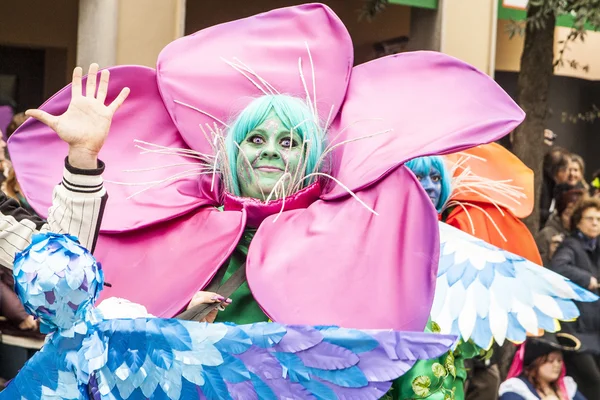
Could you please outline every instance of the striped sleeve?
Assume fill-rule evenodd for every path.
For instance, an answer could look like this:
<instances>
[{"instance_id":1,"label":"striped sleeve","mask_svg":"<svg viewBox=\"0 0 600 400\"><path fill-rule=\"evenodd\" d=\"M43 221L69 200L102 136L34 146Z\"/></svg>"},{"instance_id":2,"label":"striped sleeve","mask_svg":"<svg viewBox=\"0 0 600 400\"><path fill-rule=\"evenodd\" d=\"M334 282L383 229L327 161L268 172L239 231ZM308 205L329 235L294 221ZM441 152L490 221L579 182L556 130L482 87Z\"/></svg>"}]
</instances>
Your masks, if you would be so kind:
<instances>
[{"instance_id":1,"label":"striped sleeve","mask_svg":"<svg viewBox=\"0 0 600 400\"><path fill-rule=\"evenodd\" d=\"M29 245L33 234L43 232L67 233L77 237L81 244L93 252L97 239L104 210L108 196L103 185L102 174L104 170L104 163L99 160L97 169L85 170L74 168L65 159L65 165L62 182L56 186L53 195L52 205L48 213L48 220L44 221L38 217L30 215L27 211L19 207L18 201L8 198L2 193L0 199L0 264L8 268L12 268L12 264L16 253L23 250Z\"/></svg>"}]
</instances>

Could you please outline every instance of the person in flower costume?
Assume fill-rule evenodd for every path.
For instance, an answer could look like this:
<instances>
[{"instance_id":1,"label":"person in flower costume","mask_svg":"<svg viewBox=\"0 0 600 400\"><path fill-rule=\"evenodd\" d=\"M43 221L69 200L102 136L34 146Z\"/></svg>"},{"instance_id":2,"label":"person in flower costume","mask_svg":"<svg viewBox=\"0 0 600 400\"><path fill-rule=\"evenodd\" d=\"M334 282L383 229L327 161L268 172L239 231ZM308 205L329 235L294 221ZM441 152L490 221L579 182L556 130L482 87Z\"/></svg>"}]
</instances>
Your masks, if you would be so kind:
<instances>
[{"instance_id":1,"label":"person in flower costume","mask_svg":"<svg viewBox=\"0 0 600 400\"><path fill-rule=\"evenodd\" d=\"M246 259L247 281L266 318L360 326L423 330L431 304L438 255L437 219L416 179L401 163L421 155L456 151L504 136L523 119L523 113L495 82L465 63L439 53L420 52L395 55L352 68L352 46L348 32L334 13L325 5L312 4L286 8L212 27L169 44L160 54L156 70L135 66L111 67L100 75L101 100L112 101L126 85L132 93L113 119L105 146L100 140L90 151L101 156L107 165L104 177L108 182L161 181L161 188L137 194L138 186L110 185L110 200L104 213L95 255L104 264L107 280L113 285L104 297L123 297L146 306L154 316L174 316L187 305L194 294L209 282L223 263L252 236ZM312 157L321 145L324 150L316 174L291 185L278 178L286 192L276 190L269 201L235 195L230 188L239 164L233 159L238 148L226 145L232 140L218 133L231 127L225 123L237 114L243 121L248 105L279 93L301 99L312 115L296 117L324 143L296 143ZM50 166L41 170L22 149L32 141L49 156L60 157L62 144L49 127L30 118L13 137L10 146L22 186L36 209L42 211L50 197L48 191L56 173ZM70 115L71 89L66 87L31 115L56 128L83 130L90 127L63 123ZM262 124L288 123L266 115L252 118L256 124L245 129L246 138ZM82 84L90 88L83 99L91 104L97 77L94 68ZM130 141L149 142L147 154L137 154ZM186 163L184 172L175 173L164 164ZM293 141L303 141L300 125L291 137ZM365 310L365 301L386 306ZM96 136L106 138L108 126L103 125ZM255 160L251 150L243 159ZM334 182L319 177L327 172ZM485 98L473 99L484 91ZM53 166L46 156L44 165Z\"/></svg>"},{"instance_id":2,"label":"person in flower costume","mask_svg":"<svg viewBox=\"0 0 600 400\"><path fill-rule=\"evenodd\" d=\"M503 137L524 119L522 111L493 80L468 65L444 54L429 52L406 53L383 58L353 68L352 45L346 28L330 9L317 3L274 11L212 27L169 44L160 54L156 70L137 66L114 67L101 71L99 84L95 65L84 80L76 69L72 86L62 90L36 111L29 111L31 118L11 138L9 146L21 185L32 206L42 214L51 196L49 183L58 180L52 161L66 151L51 130L87 133L81 143L94 165L99 154L105 162L110 195L103 217L95 252L111 285L100 298L123 297L147 307L151 315L171 318L185 309L199 292L216 282L217 292L239 271L246 272L246 282L233 292L231 305L217 315L217 320L244 323L272 320L280 323L335 324L344 327L424 331L433 301L440 247L436 213L416 178L402 164L407 160L424 155L454 152ZM117 113L103 104L126 95L125 85L132 92ZM32 148L43 149L45 158L31 156ZM132 151L135 139L143 154Z\"/></svg>"},{"instance_id":3,"label":"person in flower costume","mask_svg":"<svg viewBox=\"0 0 600 400\"><path fill-rule=\"evenodd\" d=\"M265 322L243 325L217 323L213 324L155 318L147 313L144 307L123 301L104 301L95 309L94 303L104 283L101 265L72 236L47 233L33 236L31 245L14 257L15 290L28 312L38 317L43 331L50 332L42 349L30 359L0 395L0 399L51 399L72 400L100 399L239 400L253 398L268 399L291 398L296 399L379 398L390 388L392 380L406 372L417 360L439 356L452 347L457 337L414 332L397 332L390 330L372 330L364 331L328 326L285 325Z\"/></svg>"},{"instance_id":4,"label":"person in flower costume","mask_svg":"<svg viewBox=\"0 0 600 400\"><path fill-rule=\"evenodd\" d=\"M507 253L503 259L514 266L504 272L491 275L485 271L500 261L492 255L480 255L481 267L470 269L476 263L471 260L471 266L450 265L442 256L431 319L443 325L440 331L460 333L464 341L456 351L459 381L466 379L466 370L461 370L462 362L490 349L493 342L502 345L505 338L517 343L523 342L527 333L535 336L540 328L553 332L560 329L555 319L566 320L577 316L570 307L565 307L558 301L546 298L547 290L558 282L548 271L540 267L541 260L532 236L518 217L526 217L533 209L533 174L520 160L499 145L492 143L443 157L432 156L413 159L406 164L415 174L444 222L440 227L442 237L452 231L448 224L492 245L486 247L504 249ZM497 396L498 381L493 384L493 374L487 376L484 367L472 370L485 380L487 384L475 389L483 393L489 385L489 393L481 398ZM417 375L436 361L420 362L410 373ZM583 296L592 302L594 297L582 292ZM546 306L553 302L558 306L551 310ZM468 248L466 241L463 245L465 254ZM464 265L464 258L458 257Z\"/></svg>"}]
</instances>

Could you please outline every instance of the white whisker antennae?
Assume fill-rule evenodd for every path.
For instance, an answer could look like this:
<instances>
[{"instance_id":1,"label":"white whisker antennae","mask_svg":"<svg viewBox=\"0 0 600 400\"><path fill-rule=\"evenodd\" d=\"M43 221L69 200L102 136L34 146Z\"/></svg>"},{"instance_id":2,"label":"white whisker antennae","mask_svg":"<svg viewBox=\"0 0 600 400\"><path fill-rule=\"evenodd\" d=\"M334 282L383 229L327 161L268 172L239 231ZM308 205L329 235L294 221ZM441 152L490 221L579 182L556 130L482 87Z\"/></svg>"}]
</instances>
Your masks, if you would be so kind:
<instances>
[{"instance_id":1,"label":"white whisker antennae","mask_svg":"<svg viewBox=\"0 0 600 400\"><path fill-rule=\"evenodd\" d=\"M315 166L315 169L319 169L322 163L326 156L332 152L337 148L344 145L354 142L374 137L380 135L388 133L393 131L393 129L388 129L371 134L358 137L351 139L346 140L327 147L323 152Z\"/></svg>"},{"instance_id":2,"label":"white whisker antennae","mask_svg":"<svg viewBox=\"0 0 600 400\"><path fill-rule=\"evenodd\" d=\"M171 176L171 177L158 180L142 182L123 182L108 180L105 179L104 182L111 184L122 186L139 186L154 185L162 183L173 177L177 177L184 174L194 171L212 172L212 169L208 168L205 166L199 166L199 167L180 172L176 174Z\"/></svg>"},{"instance_id":3,"label":"white whisker antennae","mask_svg":"<svg viewBox=\"0 0 600 400\"><path fill-rule=\"evenodd\" d=\"M259 90L265 95L273 94L272 92L270 93L258 83L250 76L249 76L245 70L241 68L237 65L223 58L221 58L223 61L233 68L242 75L250 82Z\"/></svg>"},{"instance_id":4,"label":"white whisker antennae","mask_svg":"<svg viewBox=\"0 0 600 400\"><path fill-rule=\"evenodd\" d=\"M205 160L211 160L215 156L208 156L201 153L181 152L173 150L165 149L152 149L144 147L140 145L133 146L141 150L140 154L149 154L147 153L162 154L174 155L178 156L198 159Z\"/></svg>"},{"instance_id":5,"label":"white whisker antennae","mask_svg":"<svg viewBox=\"0 0 600 400\"><path fill-rule=\"evenodd\" d=\"M168 155L173 155L186 158L190 158L203 161L203 162L211 164L211 160L209 158L208 160L204 157L191 154L180 153L159 149L155 150L143 148L143 147L136 145L135 147L140 148L138 149L144 150L139 154L146 154L150 153Z\"/></svg>"},{"instance_id":6,"label":"white whisker antennae","mask_svg":"<svg viewBox=\"0 0 600 400\"><path fill-rule=\"evenodd\" d=\"M481 211L488 219L492 223L496 230L504 241L507 242L507 239L489 213L481 207L469 202L459 202L454 200L452 205L457 205L461 207L466 212L472 227L472 235L476 234L475 233L475 228L472 220L465 206L466 205L473 207Z\"/></svg>"},{"instance_id":7,"label":"white whisker antennae","mask_svg":"<svg viewBox=\"0 0 600 400\"><path fill-rule=\"evenodd\" d=\"M195 150L185 148L171 147L161 145L152 143L137 139L133 139L134 143L140 143L149 146L155 147L160 149L169 150L174 152L178 152L182 153L191 154L202 156L208 158L214 157L214 156L207 154L199 152ZM135 147L141 148L143 147L139 146L139 145Z\"/></svg>"},{"instance_id":8,"label":"white whisker antennae","mask_svg":"<svg viewBox=\"0 0 600 400\"><path fill-rule=\"evenodd\" d=\"M195 176L212 174L212 171L196 172L191 172L191 170L188 174L176 176L171 177L160 182L152 185L139 191L132 194L126 198L128 200L134 197L161 184L166 183L172 181Z\"/></svg>"},{"instance_id":9,"label":"white whisker antennae","mask_svg":"<svg viewBox=\"0 0 600 400\"><path fill-rule=\"evenodd\" d=\"M528 196L523 192L524 189L519 186L509 184L506 182L512 182L512 180L504 181L495 181L489 182L478 180L471 180L466 177L456 188L456 190L467 191L477 189L489 189L507 198L517 204L522 204L518 199L524 199Z\"/></svg>"},{"instance_id":10,"label":"white whisker antennae","mask_svg":"<svg viewBox=\"0 0 600 400\"><path fill-rule=\"evenodd\" d=\"M487 159L483 157L461 151L454 153L459 155L462 157L472 158L478 160L478 161L487 162ZM477 147L479 147L478 145Z\"/></svg>"},{"instance_id":11,"label":"white whisker antennae","mask_svg":"<svg viewBox=\"0 0 600 400\"><path fill-rule=\"evenodd\" d=\"M312 176L321 176L329 179L333 181L340 186L351 196L370 212L377 216L380 216L375 210L370 207L363 201L350 189L340 181L332 176L328 174L320 172L314 172L307 175L303 178L306 179Z\"/></svg>"},{"instance_id":12,"label":"white whisker antennae","mask_svg":"<svg viewBox=\"0 0 600 400\"><path fill-rule=\"evenodd\" d=\"M333 113L335 106L332 104L330 108L326 122L322 131L323 134L321 139L324 141L326 140L326 136L325 133L329 127L330 123L332 123Z\"/></svg>"},{"instance_id":13,"label":"white whisker antennae","mask_svg":"<svg viewBox=\"0 0 600 400\"><path fill-rule=\"evenodd\" d=\"M201 164L193 163L179 163L175 164L165 165L154 167L145 168L137 169L126 169L121 171L124 172L128 172L126 173L135 172L145 172L163 169L174 167L185 166L198 166Z\"/></svg>"},{"instance_id":14,"label":"white whisker antennae","mask_svg":"<svg viewBox=\"0 0 600 400\"><path fill-rule=\"evenodd\" d=\"M198 108L178 100L173 100L174 103L187 107L196 111L202 114L211 118L215 121L221 124L226 127L228 127L228 125L218 118L211 114Z\"/></svg>"},{"instance_id":15,"label":"white whisker antennae","mask_svg":"<svg viewBox=\"0 0 600 400\"><path fill-rule=\"evenodd\" d=\"M506 208L512 212L516 212L515 207L523 203L519 200L527 198L524 192L523 194L523 189L517 186L508 184L512 180L498 181L494 181L489 179L476 176L470 170L466 170L454 179L452 184L453 190L450 199L455 200L462 194L469 193L473 193L481 197L496 207L504 217L504 212L502 208ZM496 199L491 194L487 194L483 191L491 192L507 200L507 201Z\"/></svg>"},{"instance_id":16,"label":"white whisker antennae","mask_svg":"<svg viewBox=\"0 0 600 400\"><path fill-rule=\"evenodd\" d=\"M458 160L452 164L451 169L450 167L451 176L455 176L457 172L460 168L461 172L461 174L466 171L465 170L465 169L469 169L470 171L470 167L464 167L464 164L471 158L469 154L465 154L460 156Z\"/></svg>"},{"instance_id":17,"label":"white whisker antennae","mask_svg":"<svg viewBox=\"0 0 600 400\"><path fill-rule=\"evenodd\" d=\"M270 90L272 94L280 94L280 92L272 85L267 81L264 79L249 66L236 57L232 58L237 62L239 67L250 73L256 77L262 84Z\"/></svg>"},{"instance_id":18,"label":"white whisker antennae","mask_svg":"<svg viewBox=\"0 0 600 400\"><path fill-rule=\"evenodd\" d=\"M461 207L467 216L471 229L472 235L475 235L475 227L471 216L467 208L460 202L455 200L450 200L452 201L447 201L445 205L444 206L444 210L453 206L457 206Z\"/></svg>"},{"instance_id":19,"label":"white whisker antennae","mask_svg":"<svg viewBox=\"0 0 600 400\"><path fill-rule=\"evenodd\" d=\"M229 166L226 162L225 149L219 146L219 138L218 127L216 133L210 125L211 124L205 123L210 135L201 123L199 126L204 136L216 155L214 157L214 161L212 162L213 174L211 181L211 192L215 192L215 188L216 174L219 173L223 184L228 190L231 186L229 180L230 178L228 173L229 169ZM219 161L225 157L225 162Z\"/></svg>"},{"instance_id":20,"label":"white whisker antennae","mask_svg":"<svg viewBox=\"0 0 600 400\"><path fill-rule=\"evenodd\" d=\"M282 194L282 204L279 211L276 216L273 220L273 223L276 223L280 216L281 216L285 209L286 197L287 197L284 188L281 189L284 191Z\"/></svg>"},{"instance_id":21,"label":"white whisker antennae","mask_svg":"<svg viewBox=\"0 0 600 400\"><path fill-rule=\"evenodd\" d=\"M311 70L312 85L313 93L313 97L314 113L316 118L318 119L317 95L316 92L316 78L314 64L310 48L307 41L305 41L305 46L308 54Z\"/></svg>"},{"instance_id":22,"label":"white whisker antennae","mask_svg":"<svg viewBox=\"0 0 600 400\"><path fill-rule=\"evenodd\" d=\"M217 152L216 154L215 161L213 165L213 174L211 180L211 192L215 191L214 190L214 185L216 177L217 171L217 163L219 159L220 152Z\"/></svg>"},{"instance_id":23,"label":"white whisker antennae","mask_svg":"<svg viewBox=\"0 0 600 400\"><path fill-rule=\"evenodd\" d=\"M486 200L488 200L500 213L503 218L505 215L504 211L503 211L501 206L505 207L513 212L514 208L515 207L511 207L502 203L496 201L492 198L479 191L471 189L472 190L466 190L466 192L469 192L477 194Z\"/></svg>"},{"instance_id":24,"label":"white whisker antennae","mask_svg":"<svg viewBox=\"0 0 600 400\"><path fill-rule=\"evenodd\" d=\"M270 202L273 197L277 198L277 194L276 194L279 187L283 185L286 178L291 178L291 175L286 170L282 175L276 182L266 199L263 201L266 203ZM284 197L286 196L281 196Z\"/></svg>"},{"instance_id":25,"label":"white whisker antennae","mask_svg":"<svg viewBox=\"0 0 600 400\"><path fill-rule=\"evenodd\" d=\"M310 146L309 148L310 141L303 140L301 150L301 154L303 154L303 162L298 164L294 173L291 184L289 188L289 195L292 195L298 186L302 184L303 178L299 175L301 170L303 174L305 170L306 172L306 167L310 153Z\"/></svg>"},{"instance_id":26,"label":"white whisker antennae","mask_svg":"<svg viewBox=\"0 0 600 400\"><path fill-rule=\"evenodd\" d=\"M300 78L304 89L305 90L306 98L307 105L312 114L315 119L315 121L318 121L318 114L319 113L315 112L317 106L313 105L311 97L308 88L304 74L302 66L302 57L298 58L298 65Z\"/></svg>"},{"instance_id":27,"label":"white whisker antennae","mask_svg":"<svg viewBox=\"0 0 600 400\"><path fill-rule=\"evenodd\" d=\"M329 142L329 146L335 145L334 144L341 134L343 134L346 130L355 125L362 122L369 121L382 121L385 119L381 118L365 118L367 119L363 119L354 121L348 125L338 132L334 138Z\"/></svg>"}]
</instances>

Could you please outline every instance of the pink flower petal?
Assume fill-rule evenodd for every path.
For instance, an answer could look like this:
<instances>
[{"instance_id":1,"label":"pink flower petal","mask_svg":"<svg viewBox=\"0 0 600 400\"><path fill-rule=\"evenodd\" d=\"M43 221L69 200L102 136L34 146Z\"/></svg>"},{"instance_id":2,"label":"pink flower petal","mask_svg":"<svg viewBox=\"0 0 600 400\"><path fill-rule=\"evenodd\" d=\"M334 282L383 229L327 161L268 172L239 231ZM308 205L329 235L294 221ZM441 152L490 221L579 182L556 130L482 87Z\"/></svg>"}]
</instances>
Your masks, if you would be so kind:
<instances>
[{"instance_id":1,"label":"pink flower petal","mask_svg":"<svg viewBox=\"0 0 600 400\"><path fill-rule=\"evenodd\" d=\"M344 105L330 131L331 145L388 130L392 131L366 139L355 141L338 147L334 153L334 176L354 191L368 186L399 165L412 158L425 155L449 153L496 140L509 133L524 119L524 113L504 91L491 78L465 63L442 53L428 52L410 52L387 57L354 67ZM323 198L328 199L338 198L346 193L341 187L332 185L333 189Z\"/></svg>"},{"instance_id":2,"label":"pink flower petal","mask_svg":"<svg viewBox=\"0 0 600 400\"><path fill-rule=\"evenodd\" d=\"M227 123L253 99L263 94L254 84L226 62L242 62L281 93L306 98L306 92L301 79L298 64L302 59L302 70L311 99L316 98L320 117L325 121L331 111L333 119L342 103L353 63L353 49L350 37L344 25L328 7L321 4L308 4L279 9L247 18L214 26L177 40L166 46L159 56L157 67L158 73L158 82L165 105L185 140L192 149L206 153L211 149L198 124L213 126L215 120L174 101L179 101L198 108ZM314 77L311 68L307 45L314 63ZM314 78L316 93L312 90ZM255 82L259 82L258 78L252 77Z\"/></svg>"},{"instance_id":3,"label":"pink flower petal","mask_svg":"<svg viewBox=\"0 0 600 400\"><path fill-rule=\"evenodd\" d=\"M145 306L150 314L160 317L173 317L188 304L194 294L207 284L234 249L243 231L243 214L239 212L221 212L209 206L174 220L155 224L154 226L120 234L101 234L95 250L95 256L102 265L105 275L105 280L113 286L103 290L99 301L111 297L120 297Z\"/></svg>"},{"instance_id":4,"label":"pink flower petal","mask_svg":"<svg viewBox=\"0 0 600 400\"><path fill-rule=\"evenodd\" d=\"M349 328L393 329L422 331L427 321L432 302L438 263L439 241L436 212L416 179L406 168L402 167L376 185L358 193L359 197L381 215L375 216L352 198L331 202L317 201L306 209L284 212L274 224L272 217L266 219L257 232L250 246L247 262L248 281L255 298L270 317L275 321L288 324L333 324Z\"/></svg>"},{"instance_id":5,"label":"pink flower petal","mask_svg":"<svg viewBox=\"0 0 600 400\"><path fill-rule=\"evenodd\" d=\"M111 75L106 105L110 103L126 85L131 89L130 95L115 115L107 140L99 156L106 163L105 180L109 181L137 183L162 180L178 173L198 167L197 160L174 155L154 154L140 154L141 150L135 147L134 138L164 146L176 148L187 148L165 109L156 84L156 73L153 69L137 66L110 67ZM186 213L203 204L214 204L214 196L210 192L210 183L194 175L177 179L129 199L126 198L147 186L127 186L105 183L110 198L103 217L102 232L116 232L139 228ZM31 118L8 140L13 165L19 176L19 182L30 204L41 216L46 217L53 197L52 193L56 184L62 180L64 160L69 148L52 129ZM54 115L65 113L71 98L71 85L67 85L40 108ZM144 169L185 162L190 165L142 172L123 172L128 169ZM88 80L84 78L83 87Z\"/></svg>"}]
</instances>

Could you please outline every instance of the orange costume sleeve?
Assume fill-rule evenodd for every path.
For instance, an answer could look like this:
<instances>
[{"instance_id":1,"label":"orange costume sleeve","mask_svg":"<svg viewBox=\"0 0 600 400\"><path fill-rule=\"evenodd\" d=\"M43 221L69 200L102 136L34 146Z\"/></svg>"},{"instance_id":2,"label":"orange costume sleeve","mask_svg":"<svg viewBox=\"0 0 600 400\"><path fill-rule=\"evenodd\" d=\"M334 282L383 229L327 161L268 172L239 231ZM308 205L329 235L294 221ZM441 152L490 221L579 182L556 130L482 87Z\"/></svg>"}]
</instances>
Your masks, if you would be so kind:
<instances>
[{"instance_id":1,"label":"orange costume sleeve","mask_svg":"<svg viewBox=\"0 0 600 400\"><path fill-rule=\"evenodd\" d=\"M517 157L495 142L473 148L461 153L446 156L448 161L456 166L453 170L454 180L457 184L447 205L453 206L445 222L493 245L523 257L541 266L542 261L533 236L519 218L523 218L530 214L533 208L533 172L522 163ZM503 184L502 190L494 189L494 185L480 184L482 179L490 183L497 183L499 189ZM504 215L500 212L496 205L502 208ZM494 225L490 218L494 221L498 229Z\"/></svg>"}]
</instances>

